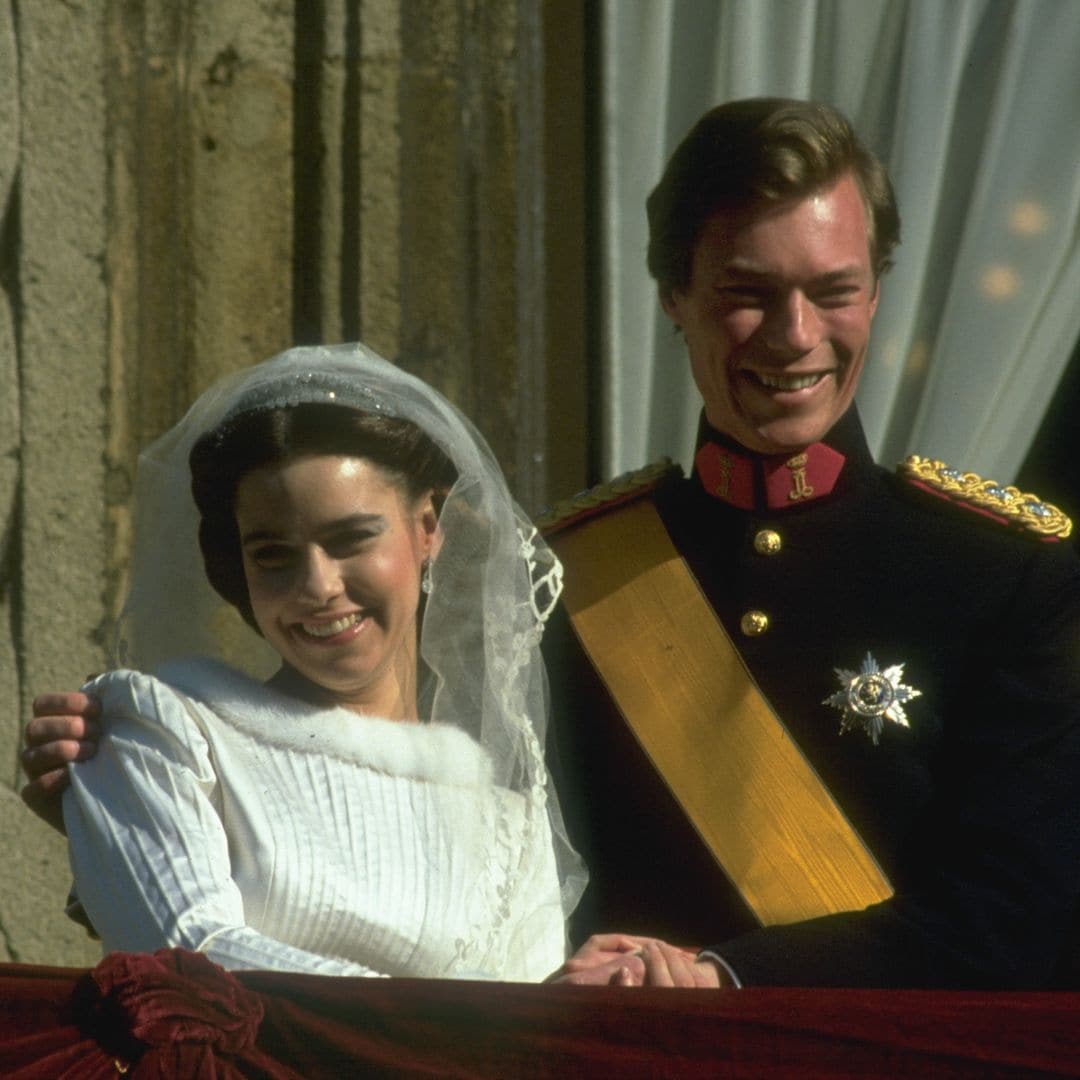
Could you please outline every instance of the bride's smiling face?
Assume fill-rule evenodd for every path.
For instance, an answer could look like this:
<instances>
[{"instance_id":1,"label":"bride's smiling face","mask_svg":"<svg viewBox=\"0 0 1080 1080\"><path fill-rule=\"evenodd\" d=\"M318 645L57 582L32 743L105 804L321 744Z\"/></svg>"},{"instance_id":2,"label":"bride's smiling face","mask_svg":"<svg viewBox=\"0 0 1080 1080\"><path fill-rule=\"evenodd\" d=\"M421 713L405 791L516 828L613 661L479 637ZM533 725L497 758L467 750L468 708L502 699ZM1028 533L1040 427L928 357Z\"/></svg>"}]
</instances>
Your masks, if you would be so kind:
<instances>
[{"instance_id":1,"label":"bride's smiling face","mask_svg":"<svg viewBox=\"0 0 1080 1080\"><path fill-rule=\"evenodd\" d=\"M260 630L288 668L327 693L338 705L395 719L415 716L417 619L422 565L432 552L437 520L430 496L414 501L376 465L357 457L317 455L257 469L242 477L236 491L235 510L251 607Z\"/></svg>"}]
</instances>

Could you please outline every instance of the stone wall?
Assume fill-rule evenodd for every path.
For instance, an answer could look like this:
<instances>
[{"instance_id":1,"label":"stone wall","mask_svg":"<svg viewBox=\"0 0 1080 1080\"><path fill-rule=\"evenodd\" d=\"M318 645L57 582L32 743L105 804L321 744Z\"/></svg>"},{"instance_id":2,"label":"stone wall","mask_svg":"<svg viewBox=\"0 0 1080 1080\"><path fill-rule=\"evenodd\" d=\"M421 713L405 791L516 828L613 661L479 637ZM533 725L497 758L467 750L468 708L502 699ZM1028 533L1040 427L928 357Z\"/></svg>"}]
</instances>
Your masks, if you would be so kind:
<instances>
[{"instance_id":1,"label":"stone wall","mask_svg":"<svg viewBox=\"0 0 1080 1080\"><path fill-rule=\"evenodd\" d=\"M522 503L532 510L584 478L582 335L564 327L554 337L546 297L554 280L565 293L569 274L556 275L546 252L557 249L546 212L551 133L579 130L550 120L567 107L544 92L545 9L539 0L103 0L43 4L0 0L0 505L3 515L0 616L0 959L71 965L91 961L97 948L59 913L68 882L64 842L29 814L17 797L19 736L34 692L73 686L106 664L109 629L123 597L136 450L169 426L197 393L221 374L300 342L362 339L453 397L488 435ZM575 5L562 0L550 9L572 19ZM558 411L547 408L552 385L561 385ZM558 358L549 364L547 340L558 339ZM557 474L548 466L550 447L559 447ZM560 257L574 263L573 239Z\"/></svg>"}]
</instances>

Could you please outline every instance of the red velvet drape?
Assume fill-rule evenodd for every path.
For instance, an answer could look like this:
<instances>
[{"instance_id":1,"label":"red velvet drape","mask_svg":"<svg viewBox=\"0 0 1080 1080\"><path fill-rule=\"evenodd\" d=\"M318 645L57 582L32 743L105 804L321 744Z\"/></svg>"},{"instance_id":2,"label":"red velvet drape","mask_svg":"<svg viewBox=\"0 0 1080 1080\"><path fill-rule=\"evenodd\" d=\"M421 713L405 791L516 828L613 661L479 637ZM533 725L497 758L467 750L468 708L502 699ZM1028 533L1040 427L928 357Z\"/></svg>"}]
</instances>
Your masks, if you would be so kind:
<instances>
[{"instance_id":1,"label":"red velvet drape","mask_svg":"<svg viewBox=\"0 0 1080 1080\"><path fill-rule=\"evenodd\" d=\"M263 1077L274 1080L362 1075L534 1077L722 1075L736 1077L989 1077L1080 1076L1080 994L1029 994L749 989L737 992L580 988L423 980L363 980L250 972L231 975L193 954L167 950L152 956L113 955L92 971L0 964L0 1075L21 1080L66 1077L115 1077L125 1067L129 1077Z\"/></svg>"}]
</instances>

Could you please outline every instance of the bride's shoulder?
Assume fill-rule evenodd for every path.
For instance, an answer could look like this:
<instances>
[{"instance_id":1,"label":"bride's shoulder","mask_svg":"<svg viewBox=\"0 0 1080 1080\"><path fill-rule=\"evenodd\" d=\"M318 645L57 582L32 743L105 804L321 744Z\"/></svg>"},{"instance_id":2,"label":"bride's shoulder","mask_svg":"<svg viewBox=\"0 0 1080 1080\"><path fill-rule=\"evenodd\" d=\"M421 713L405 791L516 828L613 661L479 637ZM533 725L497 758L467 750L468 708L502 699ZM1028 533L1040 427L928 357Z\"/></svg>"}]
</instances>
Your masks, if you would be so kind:
<instances>
[{"instance_id":1,"label":"bride's shoulder","mask_svg":"<svg viewBox=\"0 0 1080 1080\"><path fill-rule=\"evenodd\" d=\"M119 668L103 673L88 681L83 687L83 691L99 700L105 713L155 712L162 696L170 697L173 693L172 688L153 675L135 669Z\"/></svg>"},{"instance_id":2,"label":"bride's shoulder","mask_svg":"<svg viewBox=\"0 0 1080 1080\"><path fill-rule=\"evenodd\" d=\"M242 685L257 687L258 683L241 673L216 660L199 657L191 657L162 664L153 674L132 668L117 668L106 672L88 681L83 690L101 697L155 694L194 696L209 686L226 686L235 689Z\"/></svg>"},{"instance_id":3,"label":"bride's shoulder","mask_svg":"<svg viewBox=\"0 0 1080 1080\"><path fill-rule=\"evenodd\" d=\"M105 673L88 682L83 689L100 701L105 722L115 724L125 720L143 722L170 729L188 728L193 724L202 727L200 714L205 711L205 703L226 687L237 693L243 684L259 687L254 681L216 661L193 658L168 663L152 674L132 669L120 668Z\"/></svg>"}]
</instances>

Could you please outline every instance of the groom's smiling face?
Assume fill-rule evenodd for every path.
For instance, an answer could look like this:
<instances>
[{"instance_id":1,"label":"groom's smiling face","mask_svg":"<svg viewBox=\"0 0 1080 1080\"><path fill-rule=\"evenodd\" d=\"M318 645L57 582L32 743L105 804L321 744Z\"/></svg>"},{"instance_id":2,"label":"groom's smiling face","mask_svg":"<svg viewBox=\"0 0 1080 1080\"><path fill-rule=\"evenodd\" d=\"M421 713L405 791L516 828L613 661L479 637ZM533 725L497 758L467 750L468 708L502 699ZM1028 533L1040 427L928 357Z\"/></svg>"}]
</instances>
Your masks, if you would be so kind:
<instances>
[{"instance_id":1,"label":"groom's smiling face","mask_svg":"<svg viewBox=\"0 0 1080 1080\"><path fill-rule=\"evenodd\" d=\"M867 212L856 179L849 174L802 199L773 206L717 212L708 220L694 248L689 284L662 299L665 312L685 335L693 376L704 401L706 418L716 428L750 450L768 454L793 453L822 438L851 404L863 367L879 292L871 261Z\"/></svg>"}]
</instances>

